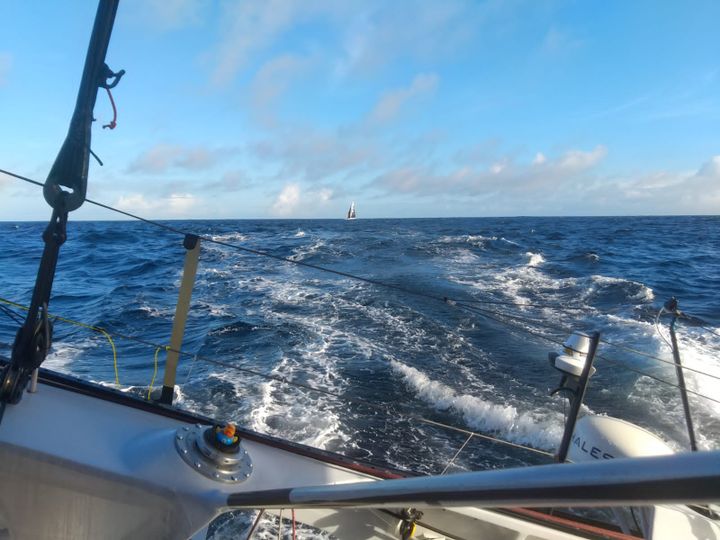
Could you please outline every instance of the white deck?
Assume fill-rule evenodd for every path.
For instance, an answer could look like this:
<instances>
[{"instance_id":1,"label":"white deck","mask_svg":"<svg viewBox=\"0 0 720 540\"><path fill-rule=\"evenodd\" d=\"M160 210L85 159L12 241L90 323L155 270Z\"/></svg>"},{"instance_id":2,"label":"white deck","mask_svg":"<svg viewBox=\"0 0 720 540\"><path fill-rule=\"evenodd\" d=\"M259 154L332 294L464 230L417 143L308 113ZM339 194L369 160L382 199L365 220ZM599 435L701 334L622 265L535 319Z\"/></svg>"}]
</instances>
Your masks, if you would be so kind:
<instances>
[{"instance_id":1,"label":"white deck","mask_svg":"<svg viewBox=\"0 0 720 540\"><path fill-rule=\"evenodd\" d=\"M231 493L302 486L377 480L364 474L249 440L243 442L253 461L253 474L240 485L223 484L202 476L180 458L174 447L175 430L188 424L167 417L46 385L40 383L37 394L25 394L19 405L7 407L0 429L0 537L4 528L8 539L52 539L189 538L225 510L227 495ZM476 508L427 510L423 521L456 538L540 538L569 539L575 536L510 516ZM398 521L388 514L372 510L318 510L297 510L297 521L320 527L342 539L379 538L397 538ZM416 538L440 538L444 536L419 529Z\"/></svg>"}]
</instances>

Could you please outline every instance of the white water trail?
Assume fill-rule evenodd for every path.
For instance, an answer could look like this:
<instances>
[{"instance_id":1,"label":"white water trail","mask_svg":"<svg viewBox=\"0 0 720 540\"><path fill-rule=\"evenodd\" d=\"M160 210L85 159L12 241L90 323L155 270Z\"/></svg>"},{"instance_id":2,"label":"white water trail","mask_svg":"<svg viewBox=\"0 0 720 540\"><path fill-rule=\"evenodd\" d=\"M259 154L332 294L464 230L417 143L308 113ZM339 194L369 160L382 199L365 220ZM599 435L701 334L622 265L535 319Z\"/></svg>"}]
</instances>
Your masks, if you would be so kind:
<instances>
[{"instance_id":1,"label":"white water trail","mask_svg":"<svg viewBox=\"0 0 720 540\"><path fill-rule=\"evenodd\" d=\"M391 366L394 371L403 377L404 383L416 393L418 397L438 410L451 410L461 415L466 425L473 430L496 433L502 438L515 443L524 444L551 451L555 450L562 436L563 428L563 419L560 413L545 412L541 414L534 411L519 411L515 406L497 404L472 395L459 393L441 382L432 380L425 374L412 367L391 359Z\"/></svg>"}]
</instances>

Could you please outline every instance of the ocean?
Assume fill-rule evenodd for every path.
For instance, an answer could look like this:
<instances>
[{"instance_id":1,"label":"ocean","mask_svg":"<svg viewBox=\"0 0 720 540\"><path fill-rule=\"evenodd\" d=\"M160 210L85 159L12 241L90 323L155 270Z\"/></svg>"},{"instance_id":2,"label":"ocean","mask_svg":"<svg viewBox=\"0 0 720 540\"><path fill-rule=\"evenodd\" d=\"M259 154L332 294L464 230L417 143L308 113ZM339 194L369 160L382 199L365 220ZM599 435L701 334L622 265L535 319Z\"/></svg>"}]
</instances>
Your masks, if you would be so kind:
<instances>
[{"instance_id":1,"label":"ocean","mask_svg":"<svg viewBox=\"0 0 720 540\"><path fill-rule=\"evenodd\" d=\"M677 296L682 310L696 318L677 327L686 380L699 446L720 449L720 256L720 217L674 217L378 219L338 220L215 220L166 222L174 227L284 257L345 272L436 297L450 297L476 310L204 242L182 350L198 356L180 358L177 406L266 433L382 465L424 473L443 472L468 435L420 421L419 417L554 453L561 437L566 406L562 397L549 395L561 379L546 358L572 330L599 331L602 339L583 410L619 417L649 429L678 450L689 446L670 348L666 343L668 317L654 325L658 311L667 298ZM183 237L139 222L75 222L70 218L67 243L62 247L50 308L53 314L160 344L168 344L184 256ZM115 380L112 352L105 336L57 320L52 352L43 366L111 386ZM41 252L43 223L2 222L0 297L28 305ZM549 462L543 455L473 437L449 470L472 470ZM154 371L155 348L116 338L120 388L146 396ZM16 323L0 314L0 355L9 356ZM161 386L164 351L160 351L155 387ZM331 392L321 393L284 383L283 379ZM229 365L207 363L205 357Z\"/></svg>"}]
</instances>

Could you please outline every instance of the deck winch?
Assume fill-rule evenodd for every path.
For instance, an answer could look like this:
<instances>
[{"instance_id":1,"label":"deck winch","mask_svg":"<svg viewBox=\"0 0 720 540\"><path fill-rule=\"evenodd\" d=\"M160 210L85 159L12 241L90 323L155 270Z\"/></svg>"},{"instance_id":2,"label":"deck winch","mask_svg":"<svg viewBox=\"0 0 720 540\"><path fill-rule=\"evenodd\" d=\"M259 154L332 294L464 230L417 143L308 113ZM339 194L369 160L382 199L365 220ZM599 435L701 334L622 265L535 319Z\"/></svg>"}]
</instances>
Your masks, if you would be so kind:
<instances>
[{"instance_id":1,"label":"deck winch","mask_svg":"<svg viewBox=\"0 0 720 540\"><path fill-rule=\"evenodd\" d=\"M254 468L249 454L242 446L242 441L237 435L233 424L206 426L197 423L194 427L185 426L177 430L175 434L175 446L181 458L190 466L201 474L213 480L225 483L241 483L249 478Z\"/></svg>"}]
</instances>

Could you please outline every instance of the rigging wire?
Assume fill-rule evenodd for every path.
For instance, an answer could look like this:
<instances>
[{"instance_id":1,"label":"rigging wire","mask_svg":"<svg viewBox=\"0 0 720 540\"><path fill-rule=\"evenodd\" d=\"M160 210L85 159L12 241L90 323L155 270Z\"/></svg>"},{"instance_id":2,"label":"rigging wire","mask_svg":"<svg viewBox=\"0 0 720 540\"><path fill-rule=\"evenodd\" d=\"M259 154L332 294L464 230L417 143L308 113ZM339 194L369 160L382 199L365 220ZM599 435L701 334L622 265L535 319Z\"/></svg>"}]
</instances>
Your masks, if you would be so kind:
<instances>
[{"instance_id":1,"label":"rigging wire","mask_svg":"<svg viewBox=\"0 0 720 540\"><path fill-rule=\"evenodd\" d=\"M526 304L515 302L508 302L493 300L463 299L462 301L445 296L439 296L372 279L282 256L215 239L210 236L190 233L169 225L133 214L90 199L84 199L89 203L179 235L193 234L205 242L212 243L233 249L333 274L378 286L399 291L411 295L442 302L448 305L461 307L467 311L472 311L486 318L495 320L501 324L510 325L508 321L498 317L512 318L528 323L539 324L565 334L573 333L571 329L554 327L545 321L540 321L517 315L500 313L469 305L467 303L484 303L517 307L528 306L562 310L568 309L568 307L560 307L547 304ZM632 352L663 363L675 365L670 361L605 340L600 341L605 344ZM42 183L0 168L0 172L23 181L42 187ZM551 342L557 345L564 346L562 342L550 340L543 334L515 325L516 328L526 333ZM718 379L719 377L701 370L682 365L681 368ZM720 335L706 326L700 325L714 335ZM658 328L658 333L667 344L666 339ZM659 315L655 321L657 329ZM116 383L119 384L118 378L116 373Z\"/></svg>"},{"instance_id":2,"label":"rigging wire","mask_svg":"<svg viewBox=\"0 0 720 540\"><path fill-rule=\"evenodd\" d=\"M605 356L597 354L596 357L622 368L640 375L648 377L657 381L677 388L682 388L677 384L630 366L626 363L613 360ZM515 328L523 332L527 333L551 343L564 348L564 343L537 332L532 331L513 323L501 319L492 315L488 315L487 312L479 313L484 317L495 320L501 323ZM695 395L720 404L720 400L711 397L686 388L686 391ZM692 370L701 374L714 377L714 375L697 370ZM483 311L475 309L471 311Z\"/></svg>"},{"instance_id":3,"label":"rigging wire","mask_svg":"<svg viewBox=\"0 0 720 540\"><path fill-rule=\"evenodd\" d=\"M549 304L530 303L477 299L473 298L460 300L444 296L439 296L368 278L270 253L216 239L210 236L191 233L163 223L153 220L86 198L85 201L94 205L179 235L191 234L206 242L257 255L341 276L409 294L453 305L457 303L472 304L488 304L518 307L533 307L563 311L579 310L586 311L587 307L573 306L560 306ZM1 173L40 187L45 184L19 174L0 168ZM627 351L667 363L668 361L652 355L628 348ZM623 348L624 346L601 339L601 342L614 347ZM718 332L704 325L700 324L702 328L715 335L720 336ZM547 322L528 319L528 322L532 322L552 328ZM572 330L555 328L554 329L567 333ZM698 370L686 368L703 374L710 375ZM520 318L519 314L511 317ZM464 306L470 308L473 306Z\"/></svg>"},{"instance_id":4,"label":"rigging wire","mask_svg":"<svg viewBox=\"0 0 720 540\"><path fill-rule=\"evenodd\" d=\"M602 355L596 355L596 358L599 358L609 363L643 376L650 378L664 384L680 389L683 389L680 385L630 366L622 362L619 362ZM692 390L686 387L685 386L685 391L710 401L720 404L720 400L708 396Z\"/></svg>"},{"instance_id":5,"label":"rigging wire","mask_svg":"<svg viewBox=\"0 0 720 540\"><path fill-rule=\"evenodd\" d=\"M462 307L468 311L474 312L486 318L493 319L506 325L513 325L509 322L500 320L494 316L498 315L513 318L525 322L535 322L535 320L514 315L509 315L502 313L485 310L471 306L464 305L463 303L457 303L458 306ZM600 343L623 350L669 365L676 366L674 362L659 357L621 344L601 339ZM550 338L546 335L519 326L515 326L518 330L542 339L558 346L564 347L564 342ZM701 375L720 380L720 376L682 364L681 368ZM571 334L573 330L569 328L564 328L543 323L545 327L556 331L564 335ZM628 364L620 363L618 365L625 367ZM639 373L652 377L652 376L640 371ZM626 368L632 371L639 372L635 369ZM711 400L712 398L705 396L701 396ZM668 381L662 381L676 386Z\"/></svg>"},{"instance_id":6,"label":"rigging wire","mask_svg":"<svg viewBox=\"0 0 720 540\"><path fill-rule=\"evenodd\" d=\"M195 361L199 361L273 381L304 389L309 391L334 397L340 400L356 405L362 405L387 414L390 403L380 404L355 397L351 398L339 393L290 380L286 377L264 373L256 370L231 364L226 362L161 345L148 340L127 335L116 331L110 332L104 329L52 314L51 317L61 321L108 334L118 338L155 348L156 352L161 349L187 357L192 357ZM461 433L489 441L506 445L549 457L554 457L552 453L528 446L523 445L478 432L432 420L412 413L401 412L396 414L407 419ZM23 308L21 305L0 297L0 301Z\"/></svg>"},{"instance_id":7,"label":"rigging wire","mask_svg":"<svg viewBox=\"0 0 720 540\"><path fill-rule=\"evenodd\" d=\"M700 324L699 326L708 332L716 336L720 337L720 333L704 324Z\"/></svg>"},{"instance_id":8,"label":"rigging wire","mask_svg":"<svg viewBox=\"0 0 720 540\"><path fill-rule=\"evenodd\" d=\"M529 323L540 324L552 329L546 322L518 315L493 311L470 305L470 303L504 305L517 307L528 306L560 310L583 309L570 306L558 306L489 300L468 299L460 300L406 288L401 286L372 279L274 254L269 252L218 240L210 236L194 234L201 240L240 251L336 275L397 291L414 296L442 302L447 305L454 306L479 315L560 346L564 346L563 342L550 338L543 334L524 327L507 319ZM169 225L133 214L90 199L85 198L88 203L132 218L179 235L193 234ZM603 356L598 356L609 362L633 372L679 388L678 385L629 366L622 362L613 361ZM1 173L43 188L43 183L0 168ZM247 369L205 358L196 357L201 360L234 369L238 369L264 377L272 377ZM636 351L624 346L603 340L605 344L641 354L646 357L666 363L672 363L658 357ZM715 378L720 377L692 368L682 366L682 368ZM116 382L119 386L115 348L110 342L113 347ZM668 342L659 330L658 325L661 309L654 321L662 340ZM687 391L704 398L720 403L719 401L688 389ZM132 339L141 343L145 340L115 334L126 339ZM294 383L313 391L320 391L314 387ZM105 333L104 329L88 326L88 328ZM555 330L567 333L572 331L555 327ZM713 330L701 325L705 329L716 335L720 335ZM291 383L284 378L278 377L282 382ZM145 344L158 347L162 346L145 342ZM190 353L175 351L179 354L189 355ZM335 395L343 400L344 396Z\"/></svg>"},{"instance_id":9,"label":"rigging wire","mask_svg":"<svg viewBox=\"0 0 720 540\"><path fill-rule=\"evenodd\" d=\"M57 315L50 315L51 318L89 329L95 332L103 334L110 344L113 354L113 363L115 379L115 385L120 386L118 366L116 347L110 334L104 329L84 323L61 317ZM29 307L17 303L4 298L0 298L0 302L4 303L25 311L29 311Z\"/></svg>"},{"instance_id":10,"label":"rigging wire","mask_svg":"<svg viewBox=\"0 0 720 540\"><path fill-rule=\"evenodd\" d=\"M673 361L667 360L651 354L638 350L634 348L612 342L609 342L601 339L600 343L630 352L637 355L649 358L662 363L674 366L677 366ZM691 367L684 365L679 366L685 370L694 372L702 375L720 380L720 376Z\"/></svg>"},{"instance_id":11,"label":"rigging wire","mask_svg":"<svg viewBox=\"0 0 720 540\"><path fill-rule=\"evenodd\" d=\"M587 307L581 306L559 306L548 304L542 304L518 302L512 302L497 300L469 299L466 299L462 302L483 304L506 305L510 305L518 307L535 307L543 309L551 309L571 311L587 311Z\"/></svg>"},{"instance_id":12,"label":"rigging wire","mask_svg":"<svg viewBox=\"0 0 720 540\"><path fill-rule=\"evenodd\" d=\"M356 275L343 271L325 267L260 250L216 239L211 236L193 233L113 207L103 203L86 198L87 203L118 213L153 226L161 228L170 232L184 236L190 234L197 237L204 242L216 244L240 251L324 272L389 289L397 290L406 294L446 303L456 302L459 300L444 296L435 295L366 277ZM461 300L466 302L487 303L512 306L528 306L524 303L494 300L471 299ZM0 169L1 173L32 184L43 188L43 183L4 169ZM544 308L561 310L566 309L583 309L578 307L567 306L542 305ZM541 307L540 304L533 304L534 307Z\"/></svg>"},{"instance_id":13,"label":"rigging wire","mask_svg":"<svg viewBox=\"0 0 720 540\"><path fill-rule=\"evenodd\" d=\"M680 389L680 385L675 383L630 366L626 363L611 359L603 355L596 354L596 357L622 368L640 375L645 376L670 386ZM534 332L514 324L486 314L482 314L482 316L495 320L509 326L513 326L519 330L523 331L532 335L559 346L564 347L564 343L555 340L537 332ZM712 401L720 404L720 400L711 397L692 390L686 387L685 390L699 397ZM714 375L694 369L692 371L705 375L716 378ZM674 365L674 363L665 361L666 362Z\"/></svg>"},{"instance_id":14,"label":"rigging wire","mask_svg":"<svg viewBox=\"0 0 720 540\"><path fill-rule=\"evenodd\" d=\"M18 314L6 306L0 304L0 310L17 323L22 326L24 322L23 318Z\"/></svg>"}]
</instances>

